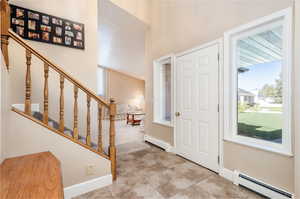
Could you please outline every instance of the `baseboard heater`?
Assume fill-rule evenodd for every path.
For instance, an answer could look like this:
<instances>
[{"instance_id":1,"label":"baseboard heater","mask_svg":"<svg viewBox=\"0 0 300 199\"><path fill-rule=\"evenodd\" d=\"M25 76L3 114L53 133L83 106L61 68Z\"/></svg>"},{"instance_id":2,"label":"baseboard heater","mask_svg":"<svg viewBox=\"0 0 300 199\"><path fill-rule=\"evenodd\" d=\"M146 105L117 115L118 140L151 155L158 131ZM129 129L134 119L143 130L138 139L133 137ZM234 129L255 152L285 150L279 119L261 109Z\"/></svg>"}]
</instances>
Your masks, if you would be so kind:
<instances>
[{"instance_id":1,"label":"baseboard heater","mask_svg":"<svg viewBox=\"0 0 300 199\"><path fill-rule=\"evenodd\" d=\"M234 183L237 185L239 185L247 188L262 195L272 199L293 199L293 195L290 193L286 191L282 190L270 185L258 180L239 172L235 171L235 176Z\"/></svg>"}]
</instances>

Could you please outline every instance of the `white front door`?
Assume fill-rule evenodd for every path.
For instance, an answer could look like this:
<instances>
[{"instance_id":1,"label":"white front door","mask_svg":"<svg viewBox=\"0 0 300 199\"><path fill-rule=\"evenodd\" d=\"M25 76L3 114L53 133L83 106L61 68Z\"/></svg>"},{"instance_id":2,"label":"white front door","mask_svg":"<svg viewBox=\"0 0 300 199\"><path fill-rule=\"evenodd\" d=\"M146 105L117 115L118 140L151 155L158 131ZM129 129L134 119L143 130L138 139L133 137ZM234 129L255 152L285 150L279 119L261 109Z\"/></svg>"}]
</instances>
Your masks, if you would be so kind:
<instances>
[{"instance_id":1,"label":"white front door","mask_svg":"<svg viewBox=\"0 0 300 199\"><path fill-rule=\"evenodd\" d=\"M217 172L219 171L218 156L219 148L218 144L219 136L218 125L219 127L218 112L218 95L219 91L218 87L219 65L218 58L219 48L218 44L217 44L180 56L176 58L176 122L176 152L180 155L205 167Z\"/></svg>"}]
</instances>

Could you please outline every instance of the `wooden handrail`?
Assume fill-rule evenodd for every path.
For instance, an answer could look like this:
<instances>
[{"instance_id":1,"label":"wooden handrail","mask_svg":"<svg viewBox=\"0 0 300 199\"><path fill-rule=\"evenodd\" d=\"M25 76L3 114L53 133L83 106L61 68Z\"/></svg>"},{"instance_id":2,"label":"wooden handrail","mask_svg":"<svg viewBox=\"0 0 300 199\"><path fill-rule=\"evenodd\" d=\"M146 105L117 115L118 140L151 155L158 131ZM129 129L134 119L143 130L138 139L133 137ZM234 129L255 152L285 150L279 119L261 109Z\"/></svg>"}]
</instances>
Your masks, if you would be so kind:
<instances>
[{"instance_id":1,"label":"wooden handrail","mask_svg":"<svg viewBox=\"0 0 300 199\"><path fill-rule=\"evenodd\" d=\"M8 71L9 67L9 62L8 51L8 47L9 41L8 43L9 36L9 32L8 32L10 25L10 9L7 0L1 0L0 4L1 12L0 10L0 15L1 25L0 30L1 44L1 48L4 59L7 69Z\"/></svg>"},{"instance_id":2,"label":"wooden handrail","mask_svg":"<svg viewBox=\"0 0 300 199\"><path fill-rule=\"evenodd\" d=\"M78 81L72 77L60 67L56 65L50 61L42 55L35 50L30 46L18 35L10 29L9 30L9 34L10 38L11 38L22 46L27 50L29 51L38 58L50 67L61 75L63 75L65 79L69 80L69 81L75 85L81 90L86 93L98 102L105 106L107 108L109 108L109 103L95 94L95 93L84 86Z\"/></svg>"}]
</instances>

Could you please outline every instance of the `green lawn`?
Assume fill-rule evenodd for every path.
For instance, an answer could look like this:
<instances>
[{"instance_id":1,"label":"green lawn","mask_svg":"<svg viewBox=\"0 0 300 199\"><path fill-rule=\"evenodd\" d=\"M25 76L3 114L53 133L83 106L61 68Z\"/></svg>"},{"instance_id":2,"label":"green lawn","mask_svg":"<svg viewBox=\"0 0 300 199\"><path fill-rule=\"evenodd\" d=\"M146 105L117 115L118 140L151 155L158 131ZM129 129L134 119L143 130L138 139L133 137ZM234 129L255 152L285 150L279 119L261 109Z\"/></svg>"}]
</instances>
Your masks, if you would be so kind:
<instances>
[{"instance_id":1,"label":"green lawn","mask_svg":"<svg viewBox=\"0 0 300 199\"><path fill-rule=\"evenodd\" d=\"M265 109L269 111L273 111L282 112L282 107L261 107L261 109Z\"/></svg>"},{"instance_id":2,"label":"green lawn","mask_svg":"<svg viewBox=\"0 0 300 199\"><path fill-rule=\"evenodd\" d=\"M272 113L257 113L259 112L249 113L244 112L238 114L238 129L239 135L262 139L264 140L271 141L281 142L282 134L282 114Z\"/></svg>"}]
</instances>

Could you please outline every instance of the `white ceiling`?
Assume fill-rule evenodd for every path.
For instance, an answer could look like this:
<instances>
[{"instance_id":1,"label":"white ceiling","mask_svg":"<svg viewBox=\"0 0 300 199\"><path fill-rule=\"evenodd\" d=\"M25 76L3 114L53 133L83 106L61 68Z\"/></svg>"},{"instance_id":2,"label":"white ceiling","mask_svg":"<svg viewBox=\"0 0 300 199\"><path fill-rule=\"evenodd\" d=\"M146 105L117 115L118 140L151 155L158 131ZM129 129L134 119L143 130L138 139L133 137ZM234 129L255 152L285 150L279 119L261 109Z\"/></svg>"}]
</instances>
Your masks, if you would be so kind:
<instances>
[{"instance_id":1,"label":"white ceiling","mask_svg":"<svg viewBox=\"0 0 300 199\"><path fill-rule=\"evenodd\" d=\"M98 64L105 67L111 68L136 77L141 79L145 79L145 42L146 32L147 26L142 22L136 18L114 4L108 0L100 0L99 7L98 33L99 35L99 49Z\"/></svg>"}]
</instances>

